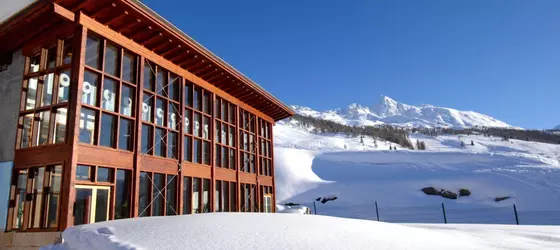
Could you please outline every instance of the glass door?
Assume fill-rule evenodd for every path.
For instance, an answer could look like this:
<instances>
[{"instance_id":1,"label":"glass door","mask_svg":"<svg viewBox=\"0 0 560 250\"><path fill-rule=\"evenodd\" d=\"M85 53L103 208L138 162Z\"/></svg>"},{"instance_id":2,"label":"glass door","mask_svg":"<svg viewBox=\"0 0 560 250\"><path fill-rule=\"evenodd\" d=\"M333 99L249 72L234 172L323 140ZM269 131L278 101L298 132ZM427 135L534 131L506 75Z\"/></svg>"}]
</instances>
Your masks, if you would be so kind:
<instances>
[{"instance_id":1,"label":"glass door","mask_svg":"<svg viewBox=\"0 0 560 250\"><path fill-rule=\"evenodd\" d=\"M264 212L267 213L271 213L272 211L272 196L270 195L264 195Z\"/></svg>"},{"instance_id":2,"label":"glass door","mask_svg":"<svg viewBox=\"0 0 560 250\"><path fill-rule=\"evenodd\" d=\"M76 200L74 206L74 225L79 225L107 221L109 217L110 187L104 186L98 186L76 185Z\"/></svg>"}]
</instances>

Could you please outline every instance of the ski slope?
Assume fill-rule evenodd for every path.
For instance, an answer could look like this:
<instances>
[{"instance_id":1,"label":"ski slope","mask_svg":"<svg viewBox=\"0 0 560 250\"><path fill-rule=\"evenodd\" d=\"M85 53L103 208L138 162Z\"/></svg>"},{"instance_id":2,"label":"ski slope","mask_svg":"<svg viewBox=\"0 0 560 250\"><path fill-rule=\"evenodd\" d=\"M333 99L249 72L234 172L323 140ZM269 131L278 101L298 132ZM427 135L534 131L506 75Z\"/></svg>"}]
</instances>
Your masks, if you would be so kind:
<instances>
[{"instance_id":1,"label":"ski slope","mask_svg":"<svg viewBox=\"0 0 560 250\"><path fill-rule=\"evenodd\" d=\"M479 136L445 136L431 137L420 135L411 135L413 145L418 138L426 143L427 150L388 150L390 143L377 141L377 149L372 138L364 138L363 146L358 137L351 138L341 135L311 133L311 128L299 128L296 121L278 122L275 128L275 152L277 195L278 203L291 202L305 204L312 207L312 202L315 198L327 195L336 195L338 200L325 204L319 204L317 210L323 214L354 218L374 219L376 215L374 201L379 202L385 221L414 222L441 222L441 203L445 202L446 208L457 212L449 214L455 222L514 223L512 205L516 204L522 222L526 224L560 224L560 145L521 141L517 140L503 141L499 138ZM436 196L428 196L420 190L425 187L433 187L456 191L464 187L472 192L470 196L452 200ZM500 197L511 197L498 203L494 199ZM461 148L461 140L466 146Z\"/></svg>"},{"instance_id":2,"label":"ski slope","mask_svg":"<svg viewBox=\"0 0 560 250\"><path fill-rule=\"evenodd\" d=\"M513 226L503 225L445 225L421 224L403 225L379 222L322 216L291 214L216 213L160 217L148 217L110 221L69 228L62 233L63 243L58 245L43 247L44 250L66 250L95 249L118 250L155 249L164 250L187 249L360 249L413 249L417 250L450 249L460 250L475 249L557 249L560 242L560 227Z\"/></svg>"}]
</instances>

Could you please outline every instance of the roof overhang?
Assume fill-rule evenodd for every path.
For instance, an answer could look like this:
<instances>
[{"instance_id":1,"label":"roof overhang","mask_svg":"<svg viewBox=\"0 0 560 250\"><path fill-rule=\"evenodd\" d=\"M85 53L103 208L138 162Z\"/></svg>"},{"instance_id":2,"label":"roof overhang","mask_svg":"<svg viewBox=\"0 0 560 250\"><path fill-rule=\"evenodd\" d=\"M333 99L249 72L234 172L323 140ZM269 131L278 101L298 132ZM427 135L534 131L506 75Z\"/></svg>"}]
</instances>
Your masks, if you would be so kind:
<instances>
[{"instance_id":1,"label":"roof overhang","mask_svg":"<svg viewBox=\"0 0 560 250\"><path fill-rule=\"evenodd\" d=\"M218 57L143 4L136 0L48 0L35 2L0 25L0 52L8 52L20 48L23 43L50 27L60 22L72 20L81 13L106 26L183 69L191 73L259 111L277 121L294 115L294 111L271 94L227 63Z\"/></svg>"}]
</instances>

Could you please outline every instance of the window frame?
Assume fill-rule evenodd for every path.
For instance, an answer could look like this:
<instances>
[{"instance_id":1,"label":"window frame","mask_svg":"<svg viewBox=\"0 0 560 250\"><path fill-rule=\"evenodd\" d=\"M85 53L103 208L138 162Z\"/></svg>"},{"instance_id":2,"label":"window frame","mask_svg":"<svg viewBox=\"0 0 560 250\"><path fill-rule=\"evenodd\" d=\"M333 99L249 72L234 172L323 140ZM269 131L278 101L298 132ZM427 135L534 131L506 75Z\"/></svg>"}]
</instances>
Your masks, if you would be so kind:
<instances>
[{"instance_id":1,"label":"window frame","mask_svg":"<svg viewBox=\"0 0 560 250\"><path fill-rule=\"evenodd\" d=\"M203 88L185 79L185 83L183 85L183 100L187 99L191 102L185 101L183 103L183 121L185 125L187 119L189 124L188 130L183 127L183 144L186 140L186 136L190 138L190 145L184 145L185 148L190 148L191 152L189 160L183 149L183 161L192 164L196 164L206 166L212 166L214 159L213 155L215 145L213 141L214 131L213 133L215 120L213 104L214 102L214 93ZM195 92L199 91L199 101L200 109L195 108ZM195 129L195 122L199 122L200 131L196 136ZM205 158L204 145L208 145L208 156ZM208 130L205 137L204 125L208 125ZM198 114L199 121L195 121L194 116ZM197 143L200 143L197 152L195 147ZM204 99L207 94L208 102L204 102ZM205 110L209 111L206 113L203 111ZM208 124L204 123L208 120ZM198 158L198 162L194 160ZM206 162L205 159L209 161Z\"/></svg>"},{"instance_id":2,"label":"window frame","mask_svg":"<svg viewBox=\"0 0 560 250\"><path fill-rule=\"evenodd\" d=\"M214 160L214 166L226 169L237 170L237 162L238 154L237 150L238 140L239 139L237 130L236 121L237 106L219 97L215 97L215 117L215 136L214 141L215 145ZM226 128L225 133L225 142L223 141L222 134L224 126ZM226 155L222 154L224 149L225 149ZM232 109L234 117L231 117ZM231 159L232 151L234 159ZM232 136L231 143L230 142L230 136ZM225 165L223 161L227 162Z\"/></svg>"}]
</instances>

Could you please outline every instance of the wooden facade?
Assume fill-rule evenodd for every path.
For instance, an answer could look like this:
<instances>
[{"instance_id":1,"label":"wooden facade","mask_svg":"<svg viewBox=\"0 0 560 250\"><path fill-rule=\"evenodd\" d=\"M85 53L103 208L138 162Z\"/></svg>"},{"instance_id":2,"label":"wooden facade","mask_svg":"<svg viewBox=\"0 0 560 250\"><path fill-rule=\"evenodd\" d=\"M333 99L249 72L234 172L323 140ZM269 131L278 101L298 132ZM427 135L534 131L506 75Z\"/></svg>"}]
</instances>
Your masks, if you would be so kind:
<instances>
[{"instance_id":1,"label":"wooden facade","mask_svg":"<svg viewBox=\"0 0 560 250\"><path fill-rule=\"evenodd\" d=\"M0 25L0 53L9 53L21 48L26 59L21 92L21 103L7 223L7 231L61 231L69 226L100 221L143 216L158 216L213 212L274 212L275 192L272 130L274 122L293 115L293 111L270 94L139 2L131 0L52 0L36 2Z\"/></svg>"}]
</instances>

